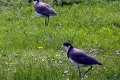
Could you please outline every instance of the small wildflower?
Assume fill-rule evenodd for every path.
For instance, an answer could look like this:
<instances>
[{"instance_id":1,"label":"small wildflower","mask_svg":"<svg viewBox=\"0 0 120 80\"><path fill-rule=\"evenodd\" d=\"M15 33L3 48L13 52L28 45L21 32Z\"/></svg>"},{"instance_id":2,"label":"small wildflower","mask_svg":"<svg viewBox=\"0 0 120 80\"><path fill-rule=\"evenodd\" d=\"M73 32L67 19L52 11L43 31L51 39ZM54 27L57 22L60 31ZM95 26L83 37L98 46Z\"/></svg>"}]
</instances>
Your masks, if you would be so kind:
<instances>
[{"instance_id":1,"label":"small wildflower","mask_svg":"<svg viewBox=\"0 0 120 80\"><path fill-rule=\"evenodd\" d=\"M116 75L113 76L116 77Z\"/></svg>"},{"instance_id":2,"label":"small wildflower","mask_svg":"<svg viewBox=\"0 0 120 80\"><path fill-rule=\"evenodd\" d=\"M103 52L103 50L99 50L102 52Z\"/></svg>"},{"instance_id":3,"label":"small wildflower","mask_svg":"<svg viewBox=\"0 0 120 80\"><path fill-rule=\"evenodd\" d=\"M17 60L16 63L17 64L18 64Z\"/></svg>"},{"instance_id":4,"label":"small wildflower","mask_svg":"<svg viewBox=\"0 0 120 80\"><path fill-rule=\"evenodd\" d=\"M120 55L120 53L116 52L118 53L115 54Z\"/></svg>"},{"instance_id":5,"label":"small wildflower","mask_svg":"<svg viewBox=\"0 0 120 80\"><path fill-rule=\"evenodd\" d=\"M71 75L69 74L68 74L69 76Z\"/></svg>"},{"instance_id":6,"label":"small wildflower","mask_svg":"<svg viewBox=\"0 0 120 80\"><path fill-rule=\"evenodd\" d=\"M56 57L60 57L60 55L56 55Z\"/></svg>"},{"instance_id":7,"label":"small wildflower","mask_svg":"<svg viewBox=\"0 0 120 80\"><path fill-rule=\"evenodd\" d=\"M18 55L16 54L12 54L16 57Z\"/></svg>"},{"instance_id":8,"label":"small wildflower","mask_svg":"<svg viewBox=\"0 0 120 80\"><path fill-rule=\"evenodd\" d=\"M25 60L24 63L26 63Z\"/></svg>"},{"instance_id":9,"label":"small wildflower","mask_svg":"<svg viewBox=\"0 0 120 80\"><path fill-rule=\"evenodd\" d=\"M67 70L63 72L65 73L65 74L69 72Z\"/></svg>"},{"instance_id":10,"label":"small wildflower","mask_svg":"<svg viewBox=\"0 0 120 80\"><path fill-rule=\"evenodd\" d=\"M4 70L7 71L7 69Z\"/></svg>"},{"instance_id":11,"label":"small wildflower","mask_svg":"<svg viewBox=\"0 0 120 80\"><path fill-rule=\"evenodd\" d=\"M50 55L49 58L51 57Z\"/></svg>"},{"instance_id":12,"label":"small wildflower","mask_svg":"<svg viewBox=\"0 0 120 80\"><path fill-rule=\"evenodd\" d=\"M63 51L60 52L63 53Z\"/></svg>"},{"instance_id":13,"label":"small wildflower","mask_svg":"<svg viewBox=\"0 0 120 80\"><path fill-rule=\"evenodd\" d=\"M12 65L14 64L10 63L10 67L12 67Z\"/></svg>"},{"instance_id":14,"label":"small wildflower","mask_svg":"<svg viewBox=\"0 0 120 80\"><path fill-rule=\"evenodd\" d=\"M35 61L37 61L37 58L35 58Z\"/></svg>"},{"instance_id":15,"label":"small wildflower","mask_svg":"<svg viewBox=\"0 0 120 80\"><path fill-rule=\"evenodd\" d=\"M62 64L62 61L59 61L60 64Z\"/></svg>"},{"instance_id":16,"label":"small wildflower","mask_svg":"<svg viewBox=\"0 0 120 80\"><path fill-rule=\"evenodd\" d=\"M44 48L41 46L36 47L39 49L40 49Z\"/></svg>"},{"instance_id":17,"label":"small wildflower","mask_svg":"<svg viewBox=\"0 0 120 80\"><path fill-rule=\"evenodd\" d=\"M42 59L42 62L46 61L44 60L46 59Z\"/></svg>"},{"instance_id":18,"label":"small wildflower","mask_svg":"<svg viewBox=\"0 0 120 80\"><path fill-rule=\"evenodd\" d=\"M66 75L61 75L64 77Z\"/></svg>"},{"instance_id":19,"label":"small wildflower","mask_svg":"<svg viewBox=\"0 0 120 80\"><path fill-rule=\"evenodd\" d=\"M60 59L61 59L61 57L57 57Z\"/></svg>"},{"instance_id":20,"label":"small wildflower","mask_svg":"<svg viewBox=\"0 0 120 80\"><path fill-rule=\"evenodd\" d=\"M9 71L10 71L9 67L8 70Z\"/></svg>"},{"instance_id":21,"label":"small wildflower","mask_svg":"<svg viewBox=\"0 0 120 80\"><path fill-rule=\"evenodd\" d=\"M100 48L102 46L99 45L98 47Z\"/></svg>"},{"instance_id":22,"label":"small wildflower","mask_svg":"<svg viewBox=\"0 0 120 80\"><path fill-rule=\"evenodd\" d=\"M5 62L6 65L9 65L7 64L9 63Z\"/></svg>"},{"instance_id":23,"label":"small wildflower","mask_svg":"<svg viewBox=\"0 0 120 80\"><path fill-rule=\"evenodd\" d=\"M13 73L16 73L16 71L13 71Z\"/></svg>"}]
</instances>

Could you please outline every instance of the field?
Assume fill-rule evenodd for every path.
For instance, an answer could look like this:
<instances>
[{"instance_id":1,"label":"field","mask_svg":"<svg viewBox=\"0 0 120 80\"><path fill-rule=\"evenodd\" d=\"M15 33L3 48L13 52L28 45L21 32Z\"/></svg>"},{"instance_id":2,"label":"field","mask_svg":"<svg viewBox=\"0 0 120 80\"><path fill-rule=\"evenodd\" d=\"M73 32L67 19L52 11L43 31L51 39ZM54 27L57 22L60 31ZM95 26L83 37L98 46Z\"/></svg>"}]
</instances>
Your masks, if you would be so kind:
<instances>
[{"instance_id":1,"label":"field","mask_svg":"<svg viewBox=\"0 0 120 80\"><path fill-rule=\"evenodd\" d=\"M73 4L61 6L62 5L56 5L51 2L45 1L47 3L51 5L58 14L59 15L50 17L49 25L45 27L45 22L44 18L38 17L35 13L34 8L34 4L19 0L8 2L1 0L0 3L0 80L78 80L82 79L89 80L120 80L120 0L83 0L78 4L73 3ZM68 42L72 43L72 45L76 47L87 51L94 57L104 65L100 65L102 66L95 65L91 71L87 73L84 78L79 78L77 67L75 66L68 60L66 50L59 50L64 42ZM84 73L89 67L80 67L82 73Z\"/></svg>"}]
</instances>

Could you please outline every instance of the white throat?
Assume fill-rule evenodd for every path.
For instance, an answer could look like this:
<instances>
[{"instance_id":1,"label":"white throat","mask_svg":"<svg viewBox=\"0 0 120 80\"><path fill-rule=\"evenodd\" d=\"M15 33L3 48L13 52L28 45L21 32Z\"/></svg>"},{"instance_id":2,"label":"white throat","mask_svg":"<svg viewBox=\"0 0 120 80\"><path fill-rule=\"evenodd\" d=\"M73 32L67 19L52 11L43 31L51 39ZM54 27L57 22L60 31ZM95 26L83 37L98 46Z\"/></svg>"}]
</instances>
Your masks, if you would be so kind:
<instances>
[{"instance_id":1,"label":"white throat","mask_svg":"<svg viewBox=\"0 0 120 80\"><path fill-rule=\"evenodd\" d=\"M66 47L65 45L66 52L67 51L68 52L71 46Z\"/></svg>"},{"instance_id":2,"label":"white throat","mask_svg":"<svg viewBox=\"0 0 120 80\"><path fill-rule=\"evenodd\" d=\"M34 1L34 5L37 5L35 4L39 2L38 1ZM41 0L39 0L39 1L40 1Z\"/></svg>"}]
</instances>

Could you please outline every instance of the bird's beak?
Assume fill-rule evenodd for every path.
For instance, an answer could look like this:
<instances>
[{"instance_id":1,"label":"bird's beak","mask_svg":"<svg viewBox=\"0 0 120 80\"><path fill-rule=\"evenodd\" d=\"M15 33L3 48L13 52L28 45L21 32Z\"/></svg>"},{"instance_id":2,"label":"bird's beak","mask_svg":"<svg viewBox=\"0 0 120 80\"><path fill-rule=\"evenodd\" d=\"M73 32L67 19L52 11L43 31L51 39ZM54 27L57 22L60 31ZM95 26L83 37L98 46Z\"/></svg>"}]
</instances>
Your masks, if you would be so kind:
<instances>
[{"instance_id":1,"label":"bird's beak","mask_svg":"<svg viewBox=\"0 0 120 80\"><path fill-rule=\"evenodd\" d=\"M64 46L62 44L62 48L61 46L60 50L64 49Z\"/></svg>"},{"instance_id":2,"label":"bird's beak","mask_svg":"<svg viewBox=\"0 0 120 80\"><path fill-rule=\"evenodd\" d=\"M29 3L33 1L31 0L28 1Z\"/></svg>"}]
</instances>

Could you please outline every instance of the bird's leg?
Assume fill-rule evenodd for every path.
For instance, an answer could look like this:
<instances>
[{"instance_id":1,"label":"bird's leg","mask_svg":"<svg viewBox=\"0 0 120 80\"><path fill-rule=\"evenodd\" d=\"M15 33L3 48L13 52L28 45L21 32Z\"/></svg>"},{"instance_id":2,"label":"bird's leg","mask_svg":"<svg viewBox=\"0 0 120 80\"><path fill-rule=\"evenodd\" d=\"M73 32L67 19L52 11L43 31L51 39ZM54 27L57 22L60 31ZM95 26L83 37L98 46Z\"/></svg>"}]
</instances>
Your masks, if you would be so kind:
<instances>
[{"instance_id":1,"label":"bird's leg","mask_svg":"<svg viewBox=\"0 0 120 80\"><path fill-rule=\"evenodd\" d=\"M78 65L79 75L80 79L81 77L81 72L79 67Z\"/></svg>"},{"instance_id":2,"label":"bird's leg","mask_svg":"<svg viewBox=\"0 0 120 80\"><path fill-rule=\"evenodd\" d=\"M49 19L49 15L47 20L47 18L45 18L45 26L48 26Z\"/></svg>"},{"instance_id":3,"label":"bird's leg","mask_svg":"<svg viewBox=\"0 0 120 80\"><path fill-rule=\"evenodd\" d=\"M49 21L49 17L48 15L47 26L48 26Z\"/></svg>"},{"instance_id":4,"label":"bird's leg","mask_svg":"<svg viewBox=\"0 0 120 80\"><path fill-rule=\"evenodd\" d=\"M45 17L45 26L47 26L47 19Z\"/></svg>"},{"instance_id":5,"label":"bird's leg","mask_svg":"<svg viewBox=\"0 0 120 80\"><path fill-rule=\"evenodd\" d=\"M45 27L46 25L46 18L45 20Z\"/></svg>"},{"instance_id":6,"label":"bird's leg","mask_svg":"<svg viewBox=\"0 0 120 80\"><path fill-rule=\"evenodd\" d=\"M49 15L48 17L48 23L49 21Z\"/></svg>"},{"instance_id":7,"label":"bird's leg","mask_svg":"<svg viewBox=\"0 0 120 80\"><path fill-rule=\"evenodd\" d=\"M91 67L83 74L83 78L87 72L92 69L92 64Z\"/></svg>"}]
</instances>

